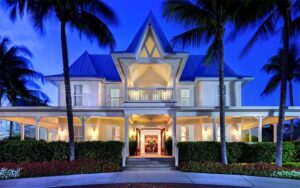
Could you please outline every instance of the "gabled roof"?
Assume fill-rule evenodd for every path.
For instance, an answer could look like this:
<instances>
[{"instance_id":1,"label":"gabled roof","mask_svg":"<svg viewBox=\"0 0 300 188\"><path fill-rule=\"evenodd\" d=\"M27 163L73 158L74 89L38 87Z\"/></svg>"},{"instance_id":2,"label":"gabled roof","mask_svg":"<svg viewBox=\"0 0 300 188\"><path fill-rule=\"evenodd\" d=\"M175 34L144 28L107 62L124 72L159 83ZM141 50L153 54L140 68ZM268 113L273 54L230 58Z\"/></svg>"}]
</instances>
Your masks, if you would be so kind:
<instances>
[{"instance_id":1,"label":"gabled roof","mask_svg":"<svg viewBox=\"0 0 300 188\"><path fill-rule=\"evenodd\" d=\"M158 22L152 13L151 11L140 28L131 42L126 51L126 52L130 52L132 53L137 52L139 45L141 42L143 38L144 33L148 30L148 26L151 26L157 36L158 39L162 48L163 48L164 52L171 53L173 53L173 50L169 42L161 28Z\"/></svg>"},{"instance_id":2,"label":"gabled roof","mask_svg":"<svg viewBox=\"0 0 300 188\"><path fill-rule=\"evenodd\" d=\"M111 55L97 54L89 54L86 50L70 67L69 69L70 73L70 77L96 77L105 79L109 81L121 81L121 79L118 73L112 58ZM59 74L57 75L51 75L46 77L62 77L63 75L64 74Z\"/></svg>"},{"instance_id":3,"label":"gabled roof","mask_svg":"<svg viewBox=\"0 0 300 188\"><path fill-rule=\"evenodd\" d=\"M200 55L189 55L189 57L184 68L181 76L180 81L194 81L195 78L204 77L218 77L218 62L213 62L205 64L204 61L204 56ZM246 76L239 75L236 73L225 63L224 66L224 77L236 77L241 78Z\"/></svg>"}]
</instances>

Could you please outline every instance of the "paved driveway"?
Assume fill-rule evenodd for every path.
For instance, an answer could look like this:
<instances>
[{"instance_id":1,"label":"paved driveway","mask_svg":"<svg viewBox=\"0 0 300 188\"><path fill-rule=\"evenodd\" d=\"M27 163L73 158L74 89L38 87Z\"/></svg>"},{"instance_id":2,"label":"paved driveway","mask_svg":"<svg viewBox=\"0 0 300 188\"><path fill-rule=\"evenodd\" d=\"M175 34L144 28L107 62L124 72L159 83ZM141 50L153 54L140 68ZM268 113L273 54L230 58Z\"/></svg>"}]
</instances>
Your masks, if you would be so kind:
<instances>
[{"instance_id":1,"label":"paved driveway","mask_svg":"<svg viewBox=\"0 0 300 188\"><path fill-rule=\"evenodd\" d=\"M274 188L295 188L300 187L300 180L294 180L274 178L269 178L249 176L233 175L212 174L196 173L185 173L178 171L168 171L128 171L112 173L86 174L81 175L59 176L46 177L34 178L27 178L11 180L0 180L0 188L11 188L20 187L25 188L56 187L65 186L84 185L101 184L124 183L142 182L151 183L185 183L209 185L222 185L244 187Z\"/></svg>"}]
</instances>

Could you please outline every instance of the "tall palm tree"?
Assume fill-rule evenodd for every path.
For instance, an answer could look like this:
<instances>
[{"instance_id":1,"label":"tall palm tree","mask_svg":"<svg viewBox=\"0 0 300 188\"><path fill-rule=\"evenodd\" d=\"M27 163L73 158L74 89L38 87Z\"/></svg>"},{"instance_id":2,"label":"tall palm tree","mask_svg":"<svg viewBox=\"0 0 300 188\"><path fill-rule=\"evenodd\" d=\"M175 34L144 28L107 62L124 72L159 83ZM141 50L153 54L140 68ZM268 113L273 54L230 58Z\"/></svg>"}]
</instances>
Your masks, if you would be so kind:
<instances>
[{"instance_id":1,"label":"tall palm tree","mask_svg":"<svg viewBox=\"0 0 300 188\"><path fill-rule=\"evenodd\" d=\"M287 76L288 69L289 45L291 34L293 34L294 29L292 29L293 23L292 17L293 13L299 11L300 0L266 0L262 1L258 0L253 0L249 2L251 9L250 8L247 10L253 12L244 19L257 18L256 14L258 11L260 18L264 18L262 20L258 19L252 19L251 22L254 23L260 23L257 29L246 45L242 52L242 55L246 54L256 41L265 40L269 37L275 34L279 28L281 33L282 39L282 60L280 64L280 94L279 111L277 129L276 152L276 160L275 162L277 166L282 166L282 155L283 133L283 124L285 116L286 98L286 93L288 74Z\"/></svg>"},{"instance_id":2,"label":"tall palm tree","mask_svg":"<svg viewBox=\"0 0 300 188\"><path fill-rule=\"evenodd\" d=\"M202 44L209 44L209 47L205 56L205 63L213 62L217 61L219 66L219 115L220 125L221 147L221 158L223 164L227 164L225 129L225 114L224 83L224 50L223 43L226 24L239 23L235 21L240 18L238 16L240 6L243 7L243 1L239 0L199 0L195 1L181 0L168 0L163 5L163 16L168 20L175 21L188 30L172 38L173 45L179 45L183 48L187 46L192 46L197 47ZM234 29L238 30L238 26Z\"/></svg>"},{"instance_id":3,"label":"tall palm tree","mask_svg":"<svg viewBox=\"0 0 300 188\"><path fill-rule=\"evenodd\" d=\"M109 46L112 50L116 42L113 35L107 26L105 22L106 21L110 23L116 23L117 21L115 14L109 7L99 0L26 0L6 0L7 4L11 7L11 17L14 21L18 11L21 17L26 10L29 15L34 27L40 31L43 31L46 20L55 17L60 24L61 36L61 43L63 66L64 77L66 98L66 102L68 125L69 138L70 160L71 161L75 159L74 128L73 124L72 101L70 84L69 65L67 41L66 28L68 25L72 29L79 31L81 37L82 33L91 40L95 38L100 46Z\"/></svg>"},{"instance_id":4,"label":"tall palm tree","mask_svg":"<svg viewBox=\"0 0 300 188\"><path fill-rule=\"evenodd\" d=\"M31 52L27 48L18 46L10 46L10 42L8 38L4 37L0 43L0 106L3 105L2 101L6 101L10 104L8 105L17 106L21 104L34 105L38 104L41 105L46 105L49 100L47 95L40 91L40 86L34 81L43 81L43 75L33 70L33 66L28 58L32 56ZM13 124L14 123L10 122L9 138L12 139L13 129Z\"/></svg>"},{"instance_id":5,"label":"tall palm tree","mask_svg":"<svg viewBox=\"0 0 300 188\"><path fill-rule=\"evenodd\" d=\"M269 63L264 65L262 69L265 72L269 74L273 74L271 78L268 82L265 88L262 93L262 95L268 95L274 92L276 88L280 85L280 70L281 72L280 66L282 62L283 56L283 50L284 49L280 48L277 54L271 57L268 61ZM289 53L288 61L287 76L287 82L289 90L289 96L290 106L294 106L293 87L293 82L296 81L300 81L300 55L298 50L299 50L295 44L294 44L290 46ZM292 119L290 122L290 140L293 140L294 136L293 134L294 126L294 122Z\"/></svg>"}]
</instances>

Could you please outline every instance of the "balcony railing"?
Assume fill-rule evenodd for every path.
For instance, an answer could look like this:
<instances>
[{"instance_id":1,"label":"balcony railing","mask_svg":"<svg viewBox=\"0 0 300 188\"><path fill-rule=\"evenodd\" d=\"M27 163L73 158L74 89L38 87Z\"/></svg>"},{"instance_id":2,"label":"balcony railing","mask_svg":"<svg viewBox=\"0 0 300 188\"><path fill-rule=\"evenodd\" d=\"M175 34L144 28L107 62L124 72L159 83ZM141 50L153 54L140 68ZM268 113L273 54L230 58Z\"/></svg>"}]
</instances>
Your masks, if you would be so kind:
<instances>
[{"instance_id":1,"label":"balcony railing","mask_svg":"<svg viewBox=\"0 0 300 188\"><path fill-rule=\"evenodd\" d=\"M156 102L163 101L171 101L173 98L173 89L171 88L137 88L128 88L128 100L131 101L158 101Z\"/></svg>"}]
</instances>

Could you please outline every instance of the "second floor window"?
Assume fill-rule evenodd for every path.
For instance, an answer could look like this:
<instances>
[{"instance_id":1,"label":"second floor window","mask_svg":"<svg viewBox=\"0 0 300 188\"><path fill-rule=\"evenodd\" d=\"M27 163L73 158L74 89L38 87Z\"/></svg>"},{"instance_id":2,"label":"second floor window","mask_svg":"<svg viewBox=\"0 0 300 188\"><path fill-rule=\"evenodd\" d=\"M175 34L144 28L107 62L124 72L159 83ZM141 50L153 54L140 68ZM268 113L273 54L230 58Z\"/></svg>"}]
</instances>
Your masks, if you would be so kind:
<instances>
[{"instance_id":1,"label":"second floor window","mask_svg":"<svg viewBox=\"0 0 300 188\"><path fill-rule=\"evenodd\" d=\"M74 106L82 106L83 104L83 89L82 85L74 85Z\"/></svg>"},{"instance_id":2,"label":"second floor window","mask_svg":"<svg viewBox=\"0 0 300 188\"><path fill-rule=\"evenodd\" d=\"M181 89L180 92L180 102L181 106L189 106L190 104L190 97L191 97L190 93L190 89Z\"/></svg>"},{"instance_id":3,"label":"second floor window","mask_svg":"<svg viewBox=\"0 0 300 188\"><path fill-rule=\"evenodd\" d=\"M120 106L120 89L116 88L110 90L111 100L111 106Z\"/></svg>"}]
</instances>

